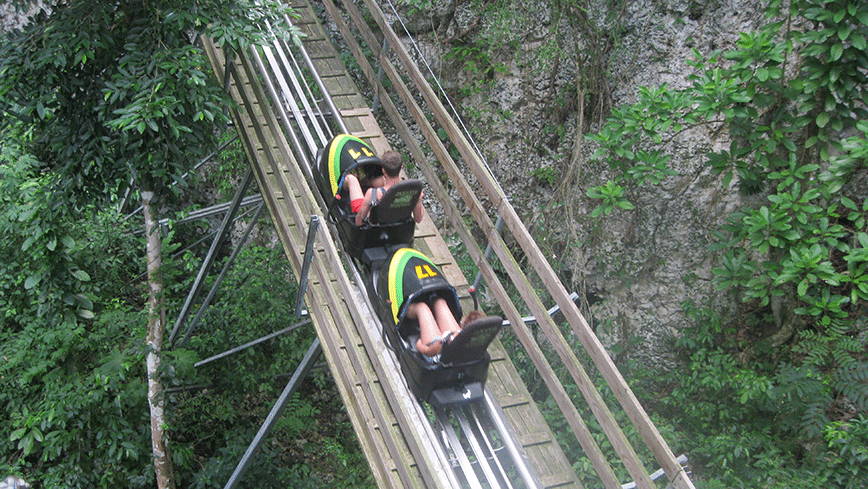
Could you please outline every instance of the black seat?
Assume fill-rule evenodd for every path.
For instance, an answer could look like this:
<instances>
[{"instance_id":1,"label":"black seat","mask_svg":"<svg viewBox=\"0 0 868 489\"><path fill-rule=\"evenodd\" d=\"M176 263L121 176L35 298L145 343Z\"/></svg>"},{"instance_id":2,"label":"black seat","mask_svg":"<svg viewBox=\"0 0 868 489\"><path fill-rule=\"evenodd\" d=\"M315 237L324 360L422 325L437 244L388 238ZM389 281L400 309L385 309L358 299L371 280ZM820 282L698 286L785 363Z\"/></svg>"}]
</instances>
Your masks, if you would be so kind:
<instances>
[{"instance_id":1,"label":"black seat","mask_svg":"<svg viewBox=\"0 0 868 489\"><path fill-rule=\"evenodd\" d=\"M502 319L497 316L486 316L473 321L462 329L450 342L443 345L441 359L442 364L459 364L481 359L485 354L488 346L498 333L502 325Z\"/></svg>"},{"instance_id":2,"label":"black seat","mask_svg":"<svg viewBox=\"0 0 868 489\"><path fill-rule=\"evenodd\" d=\"M423 185L421 181L417 179L410 179L401 181L389 188L371 209L367 219L370 224L380 224L400 222L410 219L422 192Z\"/></svg>"}]
</instances>

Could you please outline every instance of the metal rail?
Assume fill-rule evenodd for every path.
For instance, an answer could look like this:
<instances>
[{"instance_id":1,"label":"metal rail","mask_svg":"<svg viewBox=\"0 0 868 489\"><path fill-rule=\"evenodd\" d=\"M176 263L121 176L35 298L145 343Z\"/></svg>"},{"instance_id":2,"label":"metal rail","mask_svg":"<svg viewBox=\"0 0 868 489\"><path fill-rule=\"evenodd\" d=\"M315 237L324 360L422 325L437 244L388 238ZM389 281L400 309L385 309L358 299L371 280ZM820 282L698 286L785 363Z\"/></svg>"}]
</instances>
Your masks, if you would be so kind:
<instances>
[{"instance_id":1,"label":"metal rail","mask_svg":"<svg viewBox=\"0 0 868 489\"><path fill-rule=\"evenodd\" d=\"M527 449L535 463L542 452L533 444L522 445L512 433L506 416L487 391L485 402L429 413L411 396L395 359L388 350L362 284L366 282L352 260L342 259L326 225L319 236L311 272L318 285L308 289L307 303L322 346L374 474L380 487L542 487L522 450ZM232 69L222 70L223 56L210 46L209 56L217 74L244 108L233 114L264 198L294 267L301 270L304 258L296 252L306 237L296 229L316 212L324 212L325 206L312 177L316 153L337 131L373 139L375 152L388 145L383 134L348 127L308 52L281 41L237 55ZM423 115L416 122L486 236L535 315L548 330L554 326L538 298L530 290L526 276L518 269L485 212L447 154ZM500 304L550 388L606 487L621 486L535 342L512 302ZM528 251L548 286L572 325L583 320L544 262L511 207L473 155L461 151L505 222ZM652 484L597 393L582 391L639 487L650 488ZM642 434L655 440L650 445L676 488L693 487L682 468L672 465L667 448L647 420L638 419ZM399 122L392 120L451 219L459 214L413 141L403 120ZM456 225L469 252L499 299L506 292L467 229ZM408 57L376 6L364 0L402 64ZM598 344L586 346L605 374L623 383ZM390 61L381 53L378 59L403 98L412 98ZM570 371L580 385L591 385L571 351L560 355L579 372ZM427 102L441 112L418 73L407 68ZM396 108L377 83L374 90L390 118ZM567 462L568 477L546 481L555 486L579 484ZM510 402L507 412L517 427L526 422L513 413L529 413ZM373 72L350 40L346 41L365 73ZM339 29L344 30L331 0L323 2ZM633 418L645 415L629 398L626 407ZM350 1L344 5L355 22L360 16ZM412 100L404 102L414 116L422 113ZM541 428L531 427L531 434L548 427L532 414ZM566 344L562 337L552 335L556 348ZM351 112L370 111L341 102ZM457 133L446 118L440 122L452 133ZM382 40L370 39L366 44L379 48ZM294 52L300 52L305 66L301 66ZM560 460L554 450L546 460Z\"/></svg>"},{"instance_id":2,"label":"metal rail","mask_svg":"<svg viewBox=\"0 0 868 489\"><path fill-rule=\"evenodd\" d=\"M480 487L511 489L544 487L530 466L528 460L495 398L491 394L490 388L486 388L484 398L467 404L454 406L449 409L432 408L437 428L441 434L440 439L464 485L471 488Z\"/></svg>"},{"instance_id":3,"label":"metal rail","mask_svg":"<svg viewBox=\"0 0 868 489\"><path fill-rule=\"evenodd\" d=\"M532 470L517 441L502 412L494 399L486 395L485 399L462 405L453 406L449 409L433 408L436 425L441 435L440 440L464 486L472 488L483 487L498 489L538 488L543 486Z\"/></svg>"},{"instance_id":4,"label":"metal rail","mask_svg":"<svg viewBox=\"0 0 868 489\"><path fill-rule=\"evenodd\" d=\"M316 150L325 145L335 133L318 107L320 101L309 99L313 91L306 80L316 80L326 103L331 109L331 118L341 131L347 129L327 91L323 90L319 76L311 65L308 73L303 71L283 41L275 41L274 45L261 48L264 58L257 49L251 50L251 55L261 73L271 99L279 102L274 105L280 116L281 126L289 139L293 141L293 150L297 159L301 162L310 187L315 187L311 174ZM502 487L512 488L505 466L520 467L517 471L525 477L530 472L523 458L510 458L504 462L503 455L516 453L504 449L503 440L512 436L507 432L497 432L498 427L506 426L507 421L498 410L480 417L479 410L460 407L450 412L438 410L439 432L447 434L448 444L432 444L441 450L439 457L445 459L451 456L460 461L461 474L447 475L453 487L460 486L497 488ZM243 474L247 462L270 427L265 424L227 486L232 487ZM304 274L309 266L314 235L313 230L317 221L315 215L312 219L302 268ZM358 295L367 302L358 264L351 262ZM542 487L534 481L526 479L524 487ZM403 483L410 485L408 475L399 469ZM461 436L452 428L450 418L459 425ZM310 63L310 58L302 47L304 60ZM497 417L497 421L491 421L490 417ZM518 443L511 439L510 445ZM374 325L381 330L382 325ZM318 344L311 348L320 348ZM459 477L464 483L458 483Z\"/></svg>"},{"instance_id":5,"label":"metal rail","mask_svg":"<svg viewBox=\"0 0 868 489\"><path fill-rule=\"evenodd\" d=\"M458 462L461 473L452 475L456 481L459 475L464 484L472 488L514 488L504 466L514 467L525 487L542 487L534 477L524 458L514 456L518 451L505 449L505 439L511 447L520 446L507 428L508 422L499 409L491 411L486 408L495 400L489 399L475 409L460 406L450 411L437 410L438 429L446 435L440 448ZM313 91L307 83L308 79L316 81L327 106L334 107L330 94L322 88L321 78L314 68L308 64L308 72L303 72L285 42L275 42L272 46L264 48L265 60L260 57L256 58L258 67L265 73L271 74L264 80L273 100L279 100L282 114L282 126L292 140L302 145L295 148L301 160L307 162L308 172L312 171L316 149L325 145L335 132L319 114L317 101L308 98ZM353 272L360 296L366 299L368 295L363 289L366 280L362 279L359 264L352 261ZM345 129L346 125L337 111L331 109L331 116L338 130ZM304 58L309 64L310 58L303 46L299 48ZM450 419L459 425L461 436L453 429ZM282 111L287 106L289 113Z\"/></svg>"}]
</instances>

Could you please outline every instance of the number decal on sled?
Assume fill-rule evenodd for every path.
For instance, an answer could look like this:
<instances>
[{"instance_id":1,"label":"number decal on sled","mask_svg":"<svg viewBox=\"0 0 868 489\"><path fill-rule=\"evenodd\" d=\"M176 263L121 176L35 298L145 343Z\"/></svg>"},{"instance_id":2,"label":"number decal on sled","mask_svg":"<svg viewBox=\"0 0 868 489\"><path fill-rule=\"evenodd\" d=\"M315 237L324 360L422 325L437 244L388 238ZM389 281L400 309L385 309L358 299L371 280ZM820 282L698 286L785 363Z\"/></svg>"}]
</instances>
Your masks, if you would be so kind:
<instances>
[{"instance_id":1,"label":"number decal on sled","mask_svg":"<svg viewBox=\"0 0 868 489\"><path fill-rule=\"evenodd\" d=\"M417 265L415 268L416 274L419 279L427 278L437 276L437 272L433 271L428 265Z\"/></svg>"},{"instance_id":2,"label":"number decal on sled","mask_svg":"<svg viewBox=\"0 0 868 489\"><path fill-rule=\"evenodd\" d=\"M356 160L364 154L367 157L371 157L375 155L366 147L362 145L361 152L350 148L348 148L348 152L353 159Z\"/></svg>"}]
</instances>

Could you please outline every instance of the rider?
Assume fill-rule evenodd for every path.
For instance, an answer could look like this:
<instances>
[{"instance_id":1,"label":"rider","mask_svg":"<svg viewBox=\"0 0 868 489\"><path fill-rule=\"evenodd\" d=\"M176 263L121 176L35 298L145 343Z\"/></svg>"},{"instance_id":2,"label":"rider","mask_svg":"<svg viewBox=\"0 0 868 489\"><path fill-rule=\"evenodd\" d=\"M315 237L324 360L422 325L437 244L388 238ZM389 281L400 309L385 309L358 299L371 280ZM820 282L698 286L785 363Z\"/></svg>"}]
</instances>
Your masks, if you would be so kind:
<instances>
[{"instance_id":1,"label":"rider","mask_svg":"<svg viewBox=\"0 0 868 489\"><path fill-rule=\"evenodd\" d=\"M470 311L464 316L460 326L457 319L462 318L461 306L455 289L450 285L441 271L428 256L417 250L406 247L395 251L384 264L379 275L377 291L391 312L390 316L402 337L412 339L415 349L430 360L441 352L444 344L450 343L468 324L483 316L479 311Z\"/></svg>"},{"instance_id":2,"label":"rider","mask_svg":"<svg viewBox=\"0 0 868 489\"><path fill-rule=\"evenodd\" d=\"M372 206L372 199L374 204L387 190L400 181L400 172L402 168L402 158L399 152L387 151L381 157L383 175L381 180L378 176L373 181L374 185L381 185L369 188L363 194L359 179L352 173L346 175L345 180L349 192L351 212L356 214L355 222L357 226L361 226L368 215ZM417 223L421 222L424 212L421 202L422 198L421 193L412 214Z\"/></svg>"}]
</instances>

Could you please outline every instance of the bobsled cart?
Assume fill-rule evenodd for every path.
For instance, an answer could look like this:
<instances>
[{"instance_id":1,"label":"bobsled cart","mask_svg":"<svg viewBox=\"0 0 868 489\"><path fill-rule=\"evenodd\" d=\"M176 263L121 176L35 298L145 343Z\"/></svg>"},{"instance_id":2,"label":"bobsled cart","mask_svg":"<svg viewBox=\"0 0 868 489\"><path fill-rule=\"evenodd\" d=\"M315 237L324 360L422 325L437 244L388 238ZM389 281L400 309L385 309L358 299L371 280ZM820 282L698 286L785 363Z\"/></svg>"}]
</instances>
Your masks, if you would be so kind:
<instances>
[{"instance_id":1,"label":"bobsled cart","mask_svg":"<svg viewBox=\"0 0 868 489\"><path fill-rule=\"evenodd\" d=\"M366 190L365 183L382 175L382 163L372 150L359 138L341 133L333 138L326 147L317 152L317 168L314 175L318 187L327 204L329 217L337 226L339 236L349 254L369 266L372 262L382 260L396 247L412 245L416 225L412 213L422 191L422 181L414 179L404 180L390 188L371 210L363 226L355 226L355 215L351 210L349 191L344 184L345 178L350 172L355 173L362 185L362 193Z\"/></svg>"},{"instance_id":2,"label":"bobsled cart","mask_svg":"<svg viewBox=\"0 0 868 489\"><path fill-rule=\"evenodd\" d=\"M393 252L371 276L372 283L368 290L382 323L387 342L396 353L403 373L414 395L421 400L439 406L467 402L481 398L490 360L487 348L502 326L502 318L494 316L479 318L464 326L460 333L444 344L440 356L432 358L423 355L415 348L419 333L419 323L406 317L407 306L412 302L427 301L430 305L437 296L446 300L456 320L460 322L463 314L457 293L430 259L419 251L409 248L400 248Z\"/></svg>"}]
</instances>

